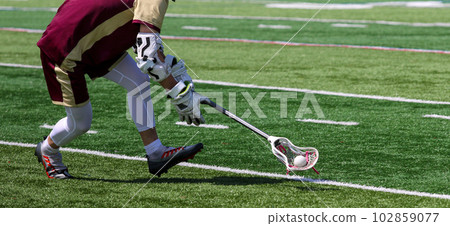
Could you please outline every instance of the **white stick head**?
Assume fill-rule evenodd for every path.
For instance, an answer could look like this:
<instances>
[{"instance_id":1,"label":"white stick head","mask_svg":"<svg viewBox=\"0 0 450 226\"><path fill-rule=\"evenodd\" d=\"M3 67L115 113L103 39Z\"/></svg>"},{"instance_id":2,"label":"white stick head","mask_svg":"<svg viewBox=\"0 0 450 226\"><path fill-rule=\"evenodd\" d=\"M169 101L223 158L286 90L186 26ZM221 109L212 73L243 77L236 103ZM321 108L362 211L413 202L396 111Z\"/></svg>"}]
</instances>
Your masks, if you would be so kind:
<instances>
[{"instance_id":1,"label":"white stick head","mask_svg":"<svg viewBox=\"0 0 450 226\"><path fill-rule=\"evenodd\" d=\"M319 154L318 150L312 147L299 147L292 144L287 138L270 136L268 140L271 144L273 154L277 157L279 161L285 165L288 171L301 171L310 169L314 167L319 158ZM306 158L306 165L299 167L294 165L294 159L298 156L302 156Z\"/></svg>"}]
</instances>

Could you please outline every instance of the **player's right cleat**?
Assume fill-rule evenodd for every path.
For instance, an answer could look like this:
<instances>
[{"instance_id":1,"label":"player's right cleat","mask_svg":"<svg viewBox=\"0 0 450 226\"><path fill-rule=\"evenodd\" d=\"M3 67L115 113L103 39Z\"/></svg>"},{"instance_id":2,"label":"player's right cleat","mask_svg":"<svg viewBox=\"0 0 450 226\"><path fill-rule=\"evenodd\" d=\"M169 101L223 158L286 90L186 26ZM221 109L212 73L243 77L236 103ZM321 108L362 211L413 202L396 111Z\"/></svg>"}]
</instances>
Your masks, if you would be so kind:
<instances>
[{"instance_id":1,"label":"player's right cleat","mask_svg":"<svg viewBox=\"0 0 450 226\"><path fill-rule=\"evenodd\" d=\"M150 173L155 175L159 177L164 173L165 173L172 167L180 163L181 162L186 161L190 159L193 159L196 154L202 150L203 146L202 142L191 146L181 147L169 149L163 153L159 159L150 159L148 155L146 156Z\"/></svg>"},{"instance_id":2,"label":"player's right cleat","mask_svg":"<svg viewBox=\"0 0 450 226\"><path fill-rule=\"evenodd\" d=\"M44 153L43 155L43 152L41 148L42 144L45 140L46 139L45 137L43 141L37 144L37 146L35 150L35 155L37 158L39 163L42 163L46 172L48 178L55 179L68 179L73 178L68 172L68 170L66 166L62 163L62 156L60 152L54 153Z\"/></svg>"}]
</instances>

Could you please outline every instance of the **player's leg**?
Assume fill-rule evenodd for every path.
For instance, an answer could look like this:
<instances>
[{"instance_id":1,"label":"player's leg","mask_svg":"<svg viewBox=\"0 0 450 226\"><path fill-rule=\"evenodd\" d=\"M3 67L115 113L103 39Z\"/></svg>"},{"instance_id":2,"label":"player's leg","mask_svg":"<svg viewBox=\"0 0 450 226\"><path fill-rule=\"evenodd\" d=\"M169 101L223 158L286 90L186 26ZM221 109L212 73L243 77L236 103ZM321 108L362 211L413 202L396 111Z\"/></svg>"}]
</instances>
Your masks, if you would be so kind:
<instances>
[{"instance_id":1,"label":"player's leg","mask_svg":"<svg viewBox=\"0 0 450 226\"><path fill-rule=\"evenodd\" d=\"M127 99L128 109L145 146L159 139L156 132L153 109L150 93L150 81L149 77L141 72L135 65L135 61L128 55L118 63L110 72L103 76L105 78L118 84L127 90Z\"/></svg>"},{"instance_id":2,"label":"player's leg","mask_svg":"<svg viewBox=\"0 0 450 226\"><path fill-rule=\"evenodd\" d=\"M66 145L79 136L85 133L90 129L93 115L92 114L92 109L91 104L89 101L87 104L81 107L65 107L66 113L66 117L58 121L58 122L54 127L49 136L49 142L54 144L53 148L58 148Z\"/></svg>"},{"instance_id":3,"label":"player's leg","mask_svg":"<svg viewBox=\"0 0 450 226\"><path fill-rule=\"evenodd\" d=\"M92 108L89 101L87 104L81 107L65 107L67 116L58 121L58 122L54 127L49 135L38 146L36 150L36 156L38 156L38 160L43 163L49 178L56 178L63 179L71 177L66 166L64 164L62 160L62 156L58 148L66 145L76 138L88 131L91 125L92 119Z\"/></svg>"},{"instance_id":4,"label":"player's leg","mask_svg":"<svg viewBox=\"0 0 450 226\"><path fill-rule=\"evenodd\" d=\"M62 156L59 151L59 147L67 144L77 137L89 130L92 120L92 109L87 91L84 73L77 69L71 74L63 70L51 62L51 61L45 54L41 53L41 58L45 77L49 93L53 103L65 106L66 112L66 117L58 121L49 135L46 139L38 144L35 153L39 160L43 165L49 178L58 178L63 179L71 177L66 166L62 163Z\"/></svg>"},{"instance_id":5,"label":"player's leg","mask_svg":"<svg viewBox=\"0 0 450 226\"><path fill-rule=\"evenodd\" d=\"M150 80L147 74L142 73L131 56L127 55L116 67L103 77L118 84L127 90L128 106L133 120L136 126L144 144L149 164L150 173L159 175L163 173L173 166L194 156L202 148L202 144L176 148L163 146L159 139L156 131L154 113L150 93Z\"/></svg>"}]
</instances>

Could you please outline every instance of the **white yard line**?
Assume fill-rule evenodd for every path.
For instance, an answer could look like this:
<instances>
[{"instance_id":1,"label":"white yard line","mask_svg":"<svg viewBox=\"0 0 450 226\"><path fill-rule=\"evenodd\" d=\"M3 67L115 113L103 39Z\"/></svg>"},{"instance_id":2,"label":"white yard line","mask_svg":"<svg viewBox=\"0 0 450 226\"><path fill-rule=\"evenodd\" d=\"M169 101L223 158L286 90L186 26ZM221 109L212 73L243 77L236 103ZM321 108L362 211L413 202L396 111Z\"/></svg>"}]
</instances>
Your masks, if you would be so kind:
<instances>
[{"instance_id":1,"label":"white yard line","mask_svg":"<svg viewBox=\"0 0 450 226\"><path fill-rule=\"evenodd\" d=\"M316 123L321 124L327 124L340 125L351 126L355 125L359 125L359 123L357 122L349 122L337 121L325 120L307 119L297 119L297 121L304 122Z\"/></svg>"},{"instance_id":2,"label":"white yard line","mask_svg":"<svg viewBox=\"0 0 450 226\"><path fill-rule=\"evenodd\" d=\"M339 23L335 23L330 25L333 27L337 27L348 28L367 28L368 25L364 24L353 24Z\"/></svg>"},{"instance_id":3,"label":"white yard line","mask_svg":"<svg viewBox=\"0 0 450 226\"><path fill-rule=\"evenodd\" d=\"M54 127L54 125L53 125L44 124L38 127L48 129L53 129ZM92 130L88 130L87 133L90 134L97 134L98 132L99 131Z\"/></svg>"},{"instance_id":4,"label":"white yard line","mask_svg":"<svg viewBox=\"0 0 450 226\"><path fill-rule=\"evenodd\" d=\"M36 33L40 34L44 32L44 30L38 29L32 29L22 28L6 27L0 27L0 30L7 31L21 32L30 33Z\"/></svg>"},{"instance_id":5,"label":"white yard line","mask_svg":"<svg viewBox=\"0 0 450 226\"><path fill-rule=\"evenodd\" d=\"M269 29L291 29L292 27L293 26L283 25L270 25L260 24L259 23L258 28L264 29L268 28Z\"/></svg>"},{"instance_id":6,"label":"white yard line","mask_svg":"<svg viewBox=\"0 0 450 226\"><path fill-rule=\"evenodd\" d=\"M187 30L195 30L210 31L214 31L219 30L215 27L209 27L193 26L182 26L182 29Z\"/></svg>"},{"instance_id":7,"label":"white yard line","mask_svg":"<svg viewBox=\"0 0 450 226\"><path fill-rule=\"evenodd\" d=\"M405 22L393 21L371 20L360 20L338 19L316 19L318 18L310 20L312 22L329 23L346 23L369 24L375 24L395 26L400 26L423 27L450 27L450 23L438 22L433 23ZM165 17L182 18L196 18L219 19L242 20L258 20L281 21L293 21L306 22L310 19L308 18L284 17L275 17L253 16L241 16L219 15L215 15L193 14L174 14L168 13Z\"/></svg>"},{"instance_id":8,"label":"white yard line","mask_svg":"<svg viewBox=\"0 0 450 226\"><path fill-rule=\"evenodd\" d=\"M431 115L423 115L423 117L428 118L434 118L445 119L450 120L450 116L439 115L433 114L429 114Z\"/></svg>"},{"instance_id":9,"label":"white yard line","mask_svg":"<svg viewBox=\"0 0 450 226\"><path fill-rule=\"evenodd\" d=\"M298 92L309 93L325 95L348 97L358 98L371 99L401 102L429 104L446 105L450 105L450 102L413 99L404 98L400 97L393 97L370 95L356 94L335 92L318 90L314 90L293 88L280 87L268 86L262 86L250 84L243 84L226 82L205 80L192 80L196 83L203 84L211 84L215 85L237 87L258 89L275 90L293 92ZM14 67L23 68L32 68L41 69L41 66L29 65L16 64L0 63L0 66Z\"/></svg>"},{"instance_id":10,"label":"white yard line","mask_svg":"<svg viewBox=\"0 0 450 226\"><path fill-rule=\"evenodd\" d=\"M185 122L177 122L174 124L182 126L191 126L205 128L222 129L228 129L229 127L224 125L212 124L201 124L198 126L193 125L195 124L190 124L190 125Z\"/></svg>"},{"instance_id":11,"label":"white yard line","mask_svg":"<svg viewBox=\"0 0 450 226\"><path fill-rule=\"evenodd\" d=\"M400 7L423 8L446 8L450 7L450 4L446 4L442 2L438 1L414 1L412 2L408 1L398 2L376 2L362 3L340 4L329 4L323 9L328 10L350 10L367 9L371 9L375 7L391 6ZM318 9L321 7L321 3L313 3L299 2L297 3L276 3L266 4L267 8L292 9Z\"/></svg>"},{"instance_id":12,"label":"white yard line","mask_svg":"<svg viewBox=\"0 0 450 226\"><path fill-rule=\"evenodd\" d=\"M306 3L300 2L298 3L276 3L266 4L266 8L289 9L319 9L321 4L317 3ZM374 7L372 5L364 4L330 4L322 8L325 10L346 10L365 9L370 9Z\"/></svg>"},{"instance_id":13,"label":"white yard line","mask_svg":"<svg viewBox=\"0 0 450 226\"><path fill-rule=\"evenodd\" d=\"M40 69L42 69L42 66L32 65L15 64L7 63L1 63L0 61L0 66L9 67L24 68Z\"/></svg>"},{"instance_id":14,"label":"white yard line","mask_svg":"<svg viewBox=\"0 0 450 226\"><path fill-rule=\"evenodd\" d=\"M36 7L20 7L4 6L0 6L0 11L40 11L57 12L57 11L58 8L54 8Z\"/></svg>"},{"instance_id":15,"label":"white yard line","mask_svg":"<svg viewBox=\"0 0 450 226\"><path fill-rule=\"evenodd\" d=\"M240 174L267 177L281 178L285 179L308 182L313 183L319 184L353 188L358 189L392 193L423 197L437 198L442 199L450 199L450 195L429 193L388 188L362 185L333 181L316 179L305 178L300 176L293 176L281 174L269 173L247 170L236 169L225 167L216 166L199 164L187 163L180 163L181 166L204 169L218 171ZM78 153L120 159L140 161L146 161L146 158L140 157L133 157L124 155L112 154L91 150L82 149L66 148L62 148L59 150L66 152ZM35 148L37 144L32 144L15 142L1 141L0 139L0 145L15 146L22 147Z\"/></svg>"}]
</instances>

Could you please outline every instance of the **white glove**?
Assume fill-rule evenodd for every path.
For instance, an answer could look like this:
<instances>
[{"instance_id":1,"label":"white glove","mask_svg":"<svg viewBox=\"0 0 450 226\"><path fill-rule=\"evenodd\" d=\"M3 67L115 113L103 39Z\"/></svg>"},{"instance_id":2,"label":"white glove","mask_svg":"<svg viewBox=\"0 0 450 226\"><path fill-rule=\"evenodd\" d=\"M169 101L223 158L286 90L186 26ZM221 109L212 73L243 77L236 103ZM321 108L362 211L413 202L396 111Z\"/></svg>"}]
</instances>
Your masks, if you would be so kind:
<instances>
[{"instance_id":1,"label":"white glove","mask_svg":"<svg viewBox=\"0 0 450 226\"><path fill-rule=\"evenodd\" d=\"M165 79L169 76L168 68L167 64L161 62L158 56L158 50L163 51L162 41L158 33L143 33L139 32L137 36L136 48L137 58L136 56L137 65L143 73L149 74L151 78L155 81L159 82Z\"/></svg>"},{"instance_id":2,"label":"white glove","mask_svg":"<svg viewBox=\"0 0 450 226\"><path fill-rule=\"evenodd\" d=\"M185 121L189 124L193 123L198 126L199 124L206 123L201 113L200 109L200 105L201 101L207 100L207 97L201 95L193 91L193 83L187 83L187 85L181 82L179 82L173 89L167 92L169 98L172 98L172 103L175 107L179 115L180 121ZM174 93L179 93L174 97L173 98Z\"/></svg>"}]
</instances>

